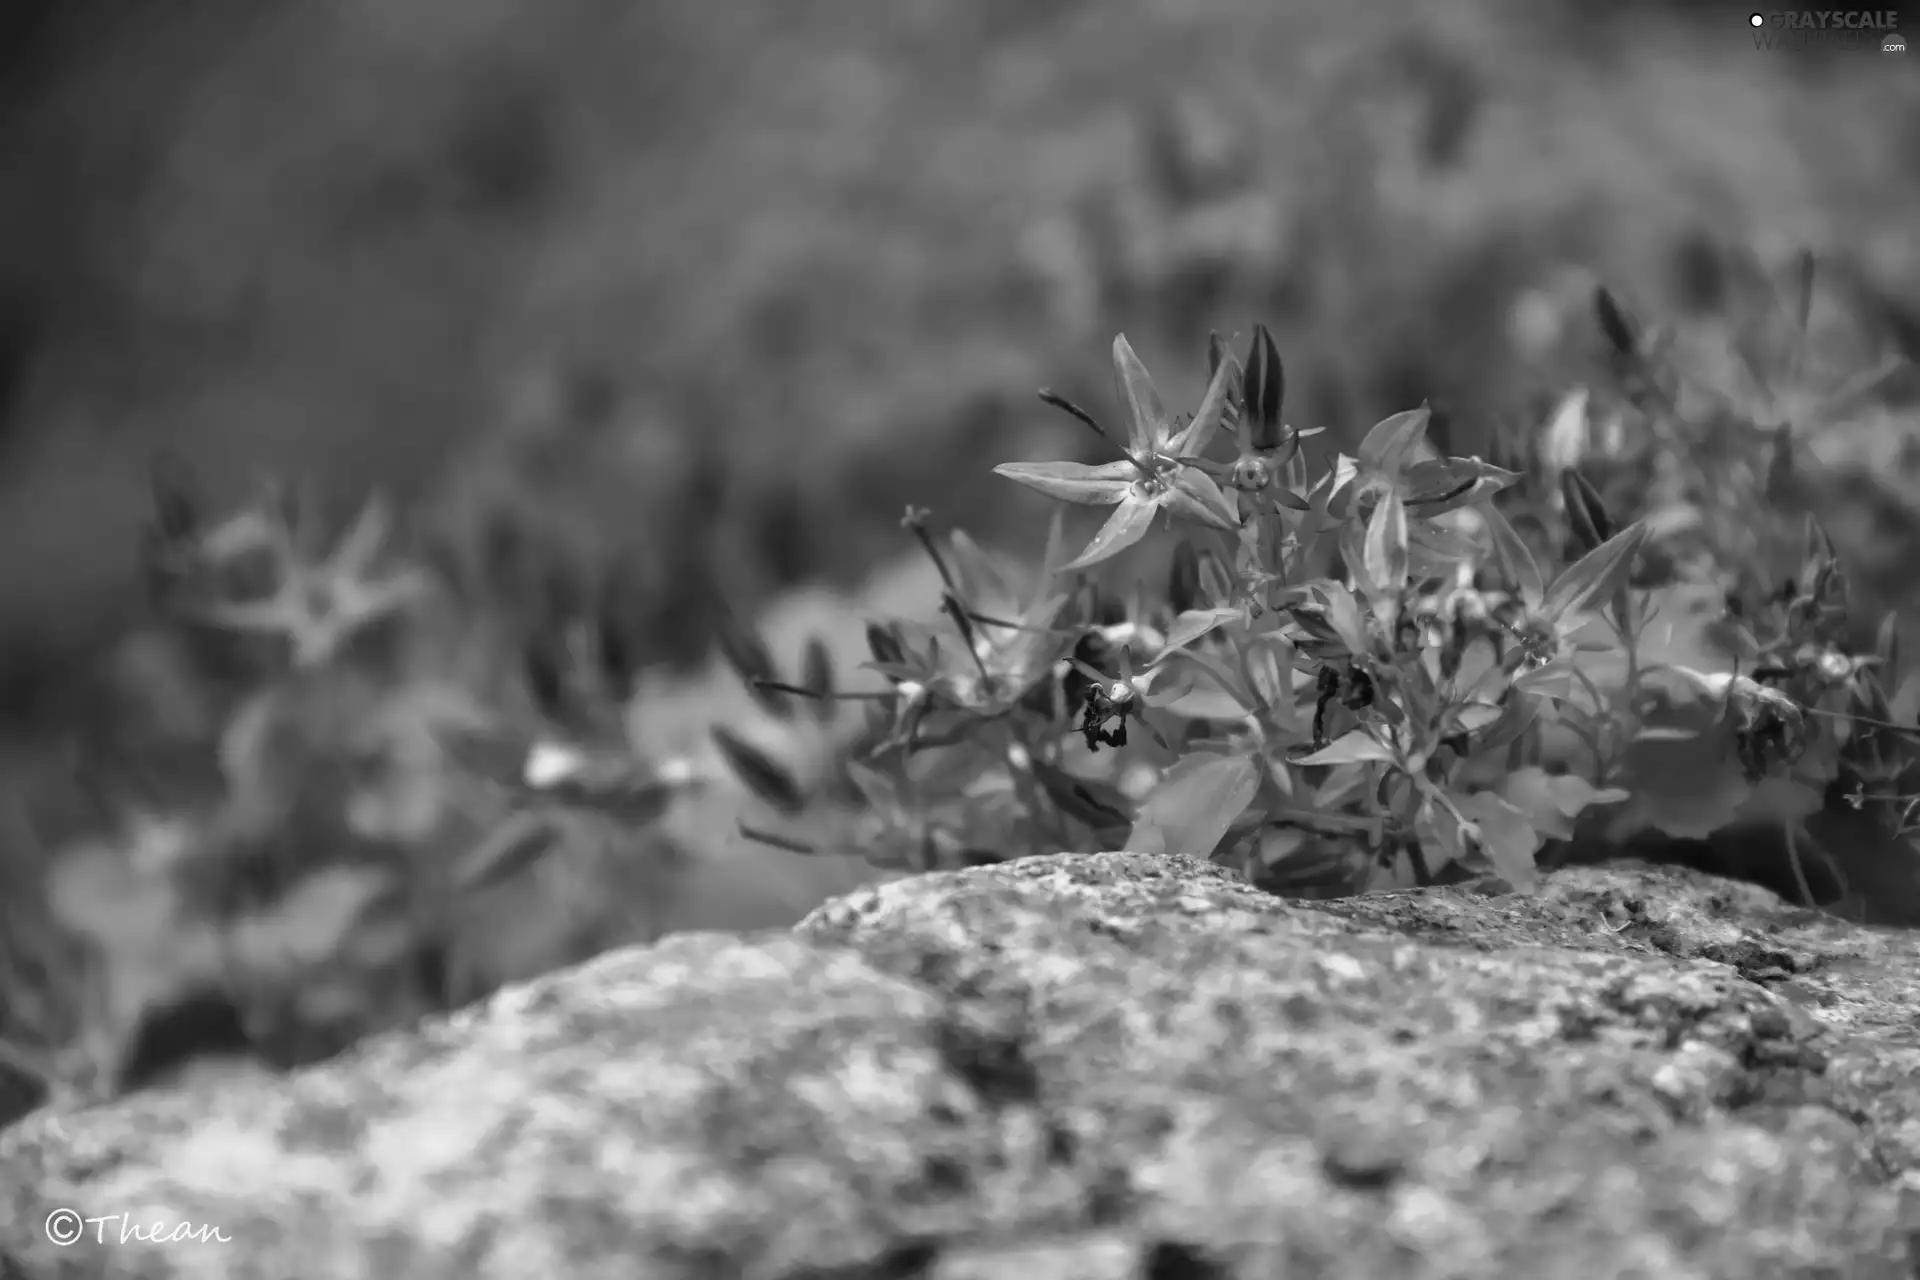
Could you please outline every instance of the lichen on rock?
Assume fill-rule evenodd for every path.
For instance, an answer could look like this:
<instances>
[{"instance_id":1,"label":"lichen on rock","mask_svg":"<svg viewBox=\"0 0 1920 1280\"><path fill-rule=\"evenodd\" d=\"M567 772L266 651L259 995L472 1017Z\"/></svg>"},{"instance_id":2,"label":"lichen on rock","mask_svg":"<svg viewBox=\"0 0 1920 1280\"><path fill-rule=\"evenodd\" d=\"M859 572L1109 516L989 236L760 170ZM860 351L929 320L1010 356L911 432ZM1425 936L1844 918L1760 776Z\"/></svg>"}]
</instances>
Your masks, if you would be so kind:
<instances>
[{"instance_id":1,"label":"lichen on rock","mask_svg":"<svg viewBox=\"0 0 1920 1280\"><path fill-rule=\"evenodd\" d=\"M1754 887L1643 865L1567 869L1529 897L1458 886L1310 904L1275 899L1215 866L1178 858L1107 854L1037 858L874 885L828 902L789 932L682 934L503 991L483 1004L294 1074L185 1083L86 1111L40 1113L0 1135L0 1255L29 1277L822 1276L1368 1277L1909 1276L1920 1217L1920 940L1793 909ZM116 1243L116 1221L64 1250L48 1243L41 1224L62 1205L94 1218L219 1227L229 1242Z\"/></svg>"}]
</instances>

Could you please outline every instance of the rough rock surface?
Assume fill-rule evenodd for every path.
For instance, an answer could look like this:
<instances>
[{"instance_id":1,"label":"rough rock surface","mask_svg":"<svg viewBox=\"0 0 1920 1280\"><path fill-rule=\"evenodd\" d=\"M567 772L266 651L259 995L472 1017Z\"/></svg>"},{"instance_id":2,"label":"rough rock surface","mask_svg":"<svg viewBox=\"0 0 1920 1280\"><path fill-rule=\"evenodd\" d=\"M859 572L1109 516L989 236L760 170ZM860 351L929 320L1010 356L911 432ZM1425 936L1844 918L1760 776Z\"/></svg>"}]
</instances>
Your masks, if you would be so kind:
<instances>
[{"instance_id":1,"label":"rough rock surface","mask_svg":"<svg viewBox=\"0 0 1920 1280\"><path fill-rule=\"evenodd\" d=\"M1920 938L1792 910L1758 888L1645 866L1569 869L1530 898L1477 885L1312 905L1273 899L1211 866L1175 858L1102 855L1038 859L869 887L827 904L789 934L678 936L510 990L457 1018L387 1038L296 1077L207 1079L84 1113L36 1115L0 1136L0 1275L29 1277L510 1278L1216 1280L1288 1277L1910 1278L1920 1244ZM67 1249L49 1244L42 1223L60 1206L106 1221ZM121 1240L129 1222L143 1235L216 1229L228 1239Z\"/></svg>"}]
</instances>

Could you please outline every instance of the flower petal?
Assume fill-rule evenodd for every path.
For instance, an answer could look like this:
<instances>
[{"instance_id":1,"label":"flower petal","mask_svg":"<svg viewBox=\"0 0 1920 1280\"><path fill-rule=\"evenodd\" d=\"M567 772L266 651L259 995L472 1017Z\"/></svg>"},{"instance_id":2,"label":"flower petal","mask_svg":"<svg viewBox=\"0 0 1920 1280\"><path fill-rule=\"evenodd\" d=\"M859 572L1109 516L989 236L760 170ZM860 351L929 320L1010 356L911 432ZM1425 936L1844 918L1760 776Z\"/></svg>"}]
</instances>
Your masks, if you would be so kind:
<instances>
[{"instance_id":1,"label":"flower petal","mask_svg":"<svg viewBox=\"0 0 1920 1280\"><path fill-rule=\"evenodd\" d=\"M1236 531L1240 526L1239 514L1235 505L1205 472L1191 467L1180 467L1170 478L1162 500L1174 514L1224 531Z\"/></svg>"},{"instance_id":2,"label":"flower petal","mask_svg":"<svg viewBox=\"0 0 1920 1280\"><path fill-rule=\"evenodd\" d=\"M1130 447L1134 454L1143 457L1159 450L1170 425L1169 417L1150 375L1124 336L1119 334L1113 343L1113 360L1129 413Z\"/></svg>"},{"instance_id":3,"label":"flower petal","mask_svg":"<svg viewBox=\"0 0 1920 1280\"><path fill-rule=\"evenodd\" d=\"M1241 376L1239 364L1230 351L1226 351L1213 375L1200 407L1189 424L1170 442L1168 452L1177 457L1189 457L1203 450L1213 432L1222 422L1228 407L1232 403L1235 380Z\"/></svg>"},{"instance_id":4,"label":"flower petal","mask_svg":"<svg viewBox=\"0 0 1920 1280\"><path fill-rule=\"evenodd\" d=\"M1146 533L1158 508L1158 502L1129 493L1123 500L1076 560L1063 567L1062 572L1084 569L1105 560L1137 543Z\"/></svg>"},{"instance_id":5,"label":"flower petal","mask_svg":"<svg viewBox=\"0 0 1920 1280\"><path fill-rule=\"evenodd\" d=\"M1140 475L1132 463L1122 460L1096 465L1072 462L1008 463L994 467L995 474L1011 479L1056 499L1083 505L1107 505L1121 501Z\"/></svg>"}]
</instances>

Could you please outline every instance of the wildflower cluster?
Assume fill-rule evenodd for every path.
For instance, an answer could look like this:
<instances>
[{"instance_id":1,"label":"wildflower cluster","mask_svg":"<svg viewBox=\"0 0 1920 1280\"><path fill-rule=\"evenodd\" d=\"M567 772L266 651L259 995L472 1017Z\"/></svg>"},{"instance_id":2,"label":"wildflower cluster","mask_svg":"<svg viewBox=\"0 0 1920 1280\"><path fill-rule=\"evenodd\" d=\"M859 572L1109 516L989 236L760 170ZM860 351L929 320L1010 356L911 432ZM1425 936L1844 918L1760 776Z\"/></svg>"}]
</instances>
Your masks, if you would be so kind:
<instances>
[{"instance_id":1,"label":"wildflower cluster","mask_svg":"<svg viewBox=\"0 0 1920 1280\"><path fill-rule=\"evenodd\" d=\"M870 696L870 734L848 764L858 825L844 838L876 862L915 869L1064 849L1175 852L1221 860L1282 893L1342 894L1490 872L1519 889L1534 882L1545 854L1579 838L1625 839L1639 828L1694 835L1733 825L1783 791L1794 822L1840 781L1857 807L1892 795L1911 771L1915 684L1891 684L1896 626L1881 623L1871 651L1855 652L1845 634L1859 614L1819 518L1770 518L1767 495L1806 452L1793 432L1746 401L1694 387L1661 360L1665 348L1604 288L1593 302L1615 381L1599 393L1577 388L1538 431L1496 441L1500 462L1442 455L1427 442L1428 406L1388 417L1315 476L1285 415L1285 371L1270 332L1256 325L1243 356L1216 336L1208 346L1206 391L1192 415L1174 415L1124 336L1112 348L1126 431L1047 390L1040 397L1099 435L1118 456L1107 462L1006 463L996 473L1063 503L1114 508L1088 544L1070 556L1057 516L1037 574L1025 578L958 532L937 538L922 511L907 520L947 584L942 628L874 624L869 647L891 691ZM1145 539L1163 513L1177 541L1162 598L1116 600L1088 572ZM1785 573L1754 550L1799 539ZM1797 392L1774 378L1770 404ZM1898 828L1915 808L1899 797Z\"/></svg>"}]
</instances>

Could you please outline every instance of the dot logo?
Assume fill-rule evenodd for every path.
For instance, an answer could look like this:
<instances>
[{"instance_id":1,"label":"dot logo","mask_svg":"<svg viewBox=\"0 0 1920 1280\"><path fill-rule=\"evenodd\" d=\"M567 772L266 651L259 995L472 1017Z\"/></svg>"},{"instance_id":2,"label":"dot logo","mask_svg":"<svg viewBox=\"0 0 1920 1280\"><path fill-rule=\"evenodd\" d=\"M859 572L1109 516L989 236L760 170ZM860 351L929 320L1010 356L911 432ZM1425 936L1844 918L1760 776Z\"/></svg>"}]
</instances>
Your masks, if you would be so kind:
<instances>
[{"instance_id":1,"label":"dot logo","mask_svg":"<svg viewBox=\"0 0 1920 1280\"><path fill-rule=\"evenodd\" d=\"M1887 36L1884 40L1882 46L1882 51L1886 53L1903 53L1906 47L1903 37L1895 33Z\"/></svg>"}]
</instances>

